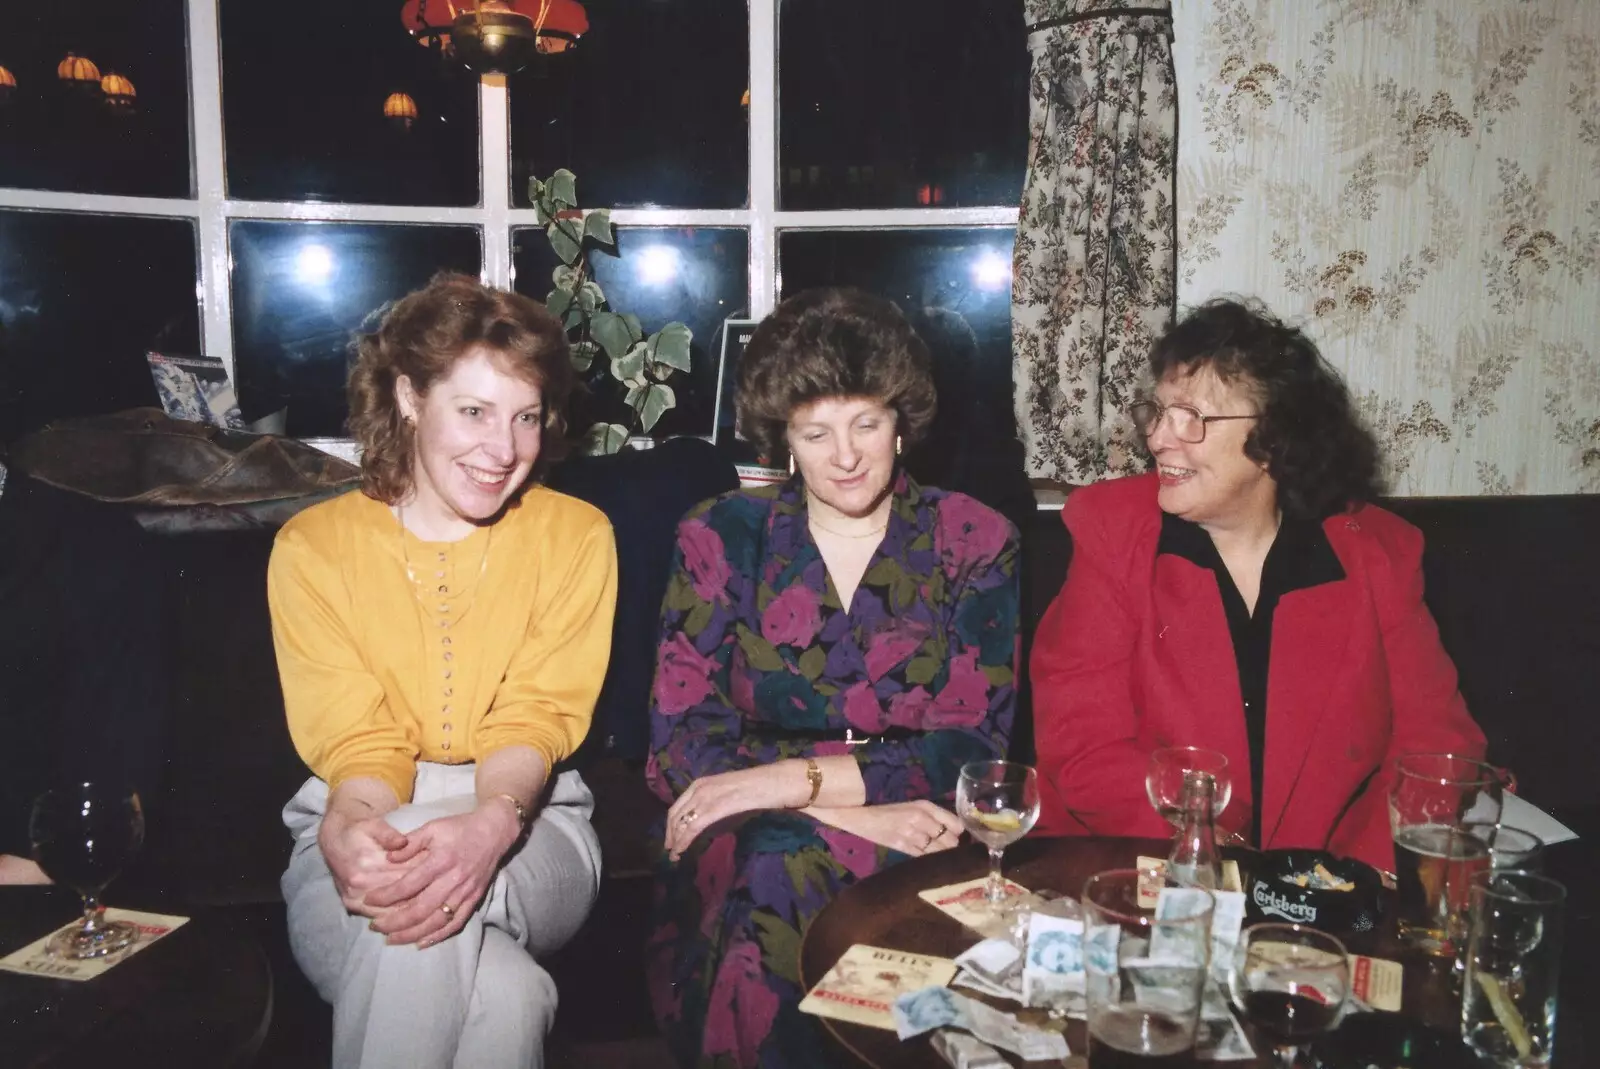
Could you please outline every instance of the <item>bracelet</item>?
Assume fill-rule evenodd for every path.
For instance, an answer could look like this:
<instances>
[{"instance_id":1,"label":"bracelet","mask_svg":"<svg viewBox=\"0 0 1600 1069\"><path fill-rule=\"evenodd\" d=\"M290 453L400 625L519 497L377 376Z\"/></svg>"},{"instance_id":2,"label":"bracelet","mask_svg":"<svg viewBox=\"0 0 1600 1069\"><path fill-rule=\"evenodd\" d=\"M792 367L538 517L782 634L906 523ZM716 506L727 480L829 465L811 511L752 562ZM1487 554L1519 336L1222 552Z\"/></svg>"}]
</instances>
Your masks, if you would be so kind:
<instances>
[{"instance_id":1,"label":"bracelet","mask_svg":"<svg viewBox=\"0 0 1600 1069\"><path fill-rule=\"evenodd\" d=\"M529 819L528 808L517 798L508 792L500 792L492 797L506 800L513 806L520 826L526 826Z\"/></svg>"},{"instance_id":2,"label":"bracelet","mask_svg":"<svg viewBox=\"0 0 1600 1069\"><path fill-rule=\"evenodd\" d=\"M793 808L802 809L809 808L815 804L819 796L823 782L823 775L822 771L813 758L807 757L804 760L806 766L805 775L812 790L809 798L803 805Z\"/></svg>"}]
</instances>

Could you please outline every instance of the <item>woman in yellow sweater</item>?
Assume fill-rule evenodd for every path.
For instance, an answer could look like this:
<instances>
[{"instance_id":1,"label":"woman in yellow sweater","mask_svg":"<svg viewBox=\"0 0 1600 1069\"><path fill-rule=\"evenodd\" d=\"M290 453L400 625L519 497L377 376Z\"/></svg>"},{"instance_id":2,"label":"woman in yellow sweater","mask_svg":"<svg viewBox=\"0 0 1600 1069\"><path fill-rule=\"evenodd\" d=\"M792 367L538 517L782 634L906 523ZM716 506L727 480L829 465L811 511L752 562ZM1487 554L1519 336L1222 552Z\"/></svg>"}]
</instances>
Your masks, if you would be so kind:
<instances>
[{"instance_id":1,"label":"woman in yellow sweater","mask_svg":"<svg viewBox=\"0 0 1600 1069\"><path fill-rule=\"evenodd\" d=\"M393 306L375 332L361 337L350 382L351 428L363 450L363 489L306 510L282 528L269 567L269 601L289 729L313 775L283 811L296 845L283 884L295 959L334 1009L334 1066L538 1066L556 1003L553 981L535 961L568 941L587 915L598 889L599 851L589 820L593 799L576 771L554 771L585 737L606 667L615 600L616 552L607 519L591 506L537 485L537 475L559 449L573 376L564 329L540 304L457 275L443 275Z\"/></svg>"}]
</instances>

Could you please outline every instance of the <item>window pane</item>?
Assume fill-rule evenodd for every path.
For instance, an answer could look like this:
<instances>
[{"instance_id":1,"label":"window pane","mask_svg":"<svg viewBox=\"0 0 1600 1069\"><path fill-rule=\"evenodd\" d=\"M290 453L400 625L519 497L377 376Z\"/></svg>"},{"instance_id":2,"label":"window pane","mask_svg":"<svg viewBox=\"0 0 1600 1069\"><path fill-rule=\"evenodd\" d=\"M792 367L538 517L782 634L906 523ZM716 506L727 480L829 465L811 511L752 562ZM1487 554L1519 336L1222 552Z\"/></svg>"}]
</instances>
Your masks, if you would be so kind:
<instances>
[{"instance_id":1,"label":"window pane","mask_svg":"<svg viewBox=\"0 0 1600 1069\"><path fill-rule=\"evenodd\" d=\"M785 231L779 237L782 297L821 285L855 286L891 299L903 310L931 349L939 412L923 445L906 456L911 472L928 483L968 493L1012 515L1031 513L1034 503L1026 479L1012 411L1010 280L1013 234L1011 227L830 232Z\"/></svg>"},{"instance_id":2,"label":"window pane","mask_svg":"<svg viewBox=\"0 0 1600 1069\"><path fill-rule=\"evenodd\" d=\"M0 89L0 186L109 194L182 198L192 196L185 7L183 0L80 0L76 2L6 3L0 31L0 61L15 86ZM69 53L80 60L69 67L79 78L64 82L57 70ZM110 82L111 75L121 76L134 90L130 100L122 83ZM102 78L120 92L108 97Z\"/></svg>"},{"instance_id":3,"label":"window pane","mask_svg":"<svg viewBox=\"0 0 1600 1069\"><path fill-rule=\"evenodd\" d=\"M730 208L745 206L748 199L747 109L741 102L748 83L748 15L745 0L586 0L589 29L570 51L542 58L538 65L510 78L510 98L513 204L528 206L528 177L544 178L563 166L577 174L579 201L585 207L641 207Z\"/></svg>"},{"instance_id":4,"label":"window pane","mask_svg":"<svg viewBox=\"0 0 1600 1069\"><path fill-rule=\"evenodd\" d=\"M8 441L53 420L160 404L145 358L150 348L183 355L200 353L195 223L187 219L159 219L0 210L0 441Z\"/></svg>"},{"instance_id":5,"label":"window pane","mask_svg":"<svg viewBox=\"0 0 1600 1069\"><path fill-rule=\"evenodd\" d=\"M425 284L436 271L452 269L476 276L481 272L480 231L470 227L296 223L241 221L230 225L233 319L241 407L246 420L257 419L287 405L287 432L294 436L342 436L345 432L348 347L353 333L380 307Z\"/></svg>"},{"instance_id":6,"label":"window pane","mask_svg":"<svg viewBox=\"0 0 1600 1069\"><path fill-rule=\"evenodd\" d=\"M416 43L402 24L399 3L326 3L290 9L280 4L225 0L220 10L228 191L232 197L246 199L461 206L479 203L477 80L470 72ZM412 97L417 114L412 122L384 117L385 103L394 92Z\"/></svg>"},{"instance_id":7,"label":"window pane","mask_svg":"<svg viewBox=\"0 0 1600 1069\"><path fill-rule=\"evenodd\" d=\"M1021 4L975 5L965 0L783 0L780 19L780 148L779 205L785 209L1015 205L1019 199L1026 158L1028 57Z\"/></svg>"},{"instance_id":8,"label":"window pane","mask_svg":"<svg viewBox=\"0 0 1600 1069\"><path fill-rule=\"evenodd\" d=\"M601 286L611 310L638 316L646 336L672 321L684 322L693 333L690 373L674 375L670 382L678 405L664 414L651 433L656 438L682 434L709 436L713 431L717 365L721 349L721 324L725 318L744 314L747 298L747 231L730 228L635 228L618 228L619 257L591 251L589 260L595 281ZM544 300L552 289L551 272L558 263L543 230L529 228L514 231L515 289ZM572 426L578 432L599 419L633 425L631 411L623 403L624 388L610 377L608 361L598 360L587 379L591 396L574 407Z\"/></svg>"}]
</instances>

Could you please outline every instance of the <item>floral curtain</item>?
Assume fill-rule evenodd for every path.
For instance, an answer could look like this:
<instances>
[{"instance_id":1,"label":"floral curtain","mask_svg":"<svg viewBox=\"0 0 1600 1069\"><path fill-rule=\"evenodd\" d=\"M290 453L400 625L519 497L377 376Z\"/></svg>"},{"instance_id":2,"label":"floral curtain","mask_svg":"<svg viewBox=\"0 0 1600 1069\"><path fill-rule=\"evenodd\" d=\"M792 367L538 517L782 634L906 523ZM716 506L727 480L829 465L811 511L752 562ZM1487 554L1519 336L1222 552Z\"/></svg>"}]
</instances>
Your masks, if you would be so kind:
<instances>
[{"instance_id":1,"label":"floral curtain","mask_svg":"<svg viewBox=\"0 0 1600 1069\"><path fill-rule=\"evenodd\" d=\"M1221 292L1257 294L1279 314L1301 321L1346 378L1383 448L1392 492L1410 495L1600 492L1600 4L1593 0L1192 0L1177 11L1175 59L1183 118L1179 155L1180 297L1185 306Z\"/></svg>"},{"instance_id":2,"label":"floral curtain","mask_svg":"<svg viewBox=\"0 0 1600 1069\"><path fill-rule=\"evenodd\" d=\"M1142 469L1145 459L1126 417L1151 343L1172 319L1176 273L1175 168L1177 113L1170 4L1118 0L1025 0L1032 66L1030 93L1030 163L1016 236L1013 281L1014 400L1031 476L1080 483Z\"/></svg>"}]
</instances>

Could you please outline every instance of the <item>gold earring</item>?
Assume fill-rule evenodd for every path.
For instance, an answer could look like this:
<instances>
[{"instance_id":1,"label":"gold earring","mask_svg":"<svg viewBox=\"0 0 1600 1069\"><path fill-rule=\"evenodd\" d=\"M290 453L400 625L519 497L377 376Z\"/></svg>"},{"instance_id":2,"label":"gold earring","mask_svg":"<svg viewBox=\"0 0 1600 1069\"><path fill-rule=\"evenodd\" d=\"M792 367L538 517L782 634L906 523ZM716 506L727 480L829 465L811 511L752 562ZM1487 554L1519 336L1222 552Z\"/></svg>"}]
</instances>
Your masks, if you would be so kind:
<instances>
[{"instance_id":1,"label":"gold earring","mask_svg":"<svg viewBox=\"0 0 1600 1069\"><path fill-rule=\"evenodd\" d=\"M897 434L895 441L895 453L897 456L901 454L902 450L902 440L901 436Z\"/></svg>"}]
</instances>

